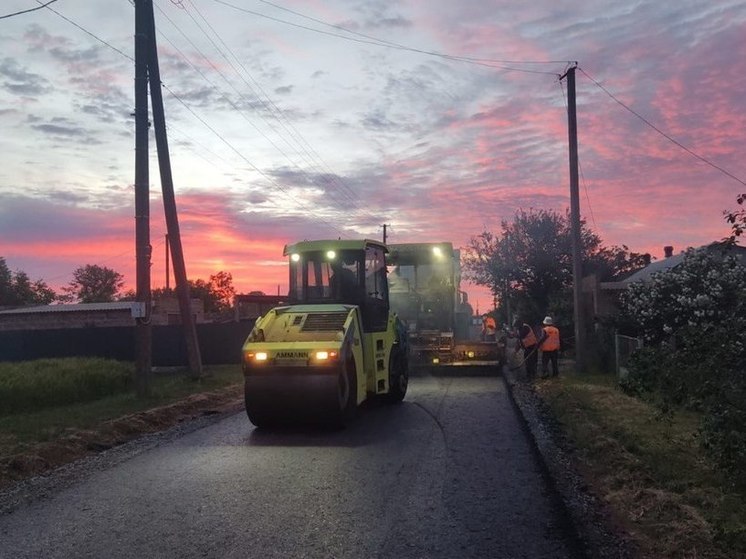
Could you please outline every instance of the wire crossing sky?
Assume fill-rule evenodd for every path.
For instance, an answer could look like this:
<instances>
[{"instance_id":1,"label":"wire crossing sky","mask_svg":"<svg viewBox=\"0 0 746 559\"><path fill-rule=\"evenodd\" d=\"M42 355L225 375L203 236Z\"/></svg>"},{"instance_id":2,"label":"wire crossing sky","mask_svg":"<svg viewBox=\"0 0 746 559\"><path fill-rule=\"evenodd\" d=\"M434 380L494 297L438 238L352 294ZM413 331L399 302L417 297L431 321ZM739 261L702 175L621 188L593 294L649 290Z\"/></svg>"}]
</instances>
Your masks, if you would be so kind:
<instances>
[{"instance_id":1,"label":"wire crossing sky","mask_svg":"<svg viewBox=\"0 0 746 559\"><path fill-rule=\"evenodd\" d=\"M461 247L485 229L495 231L520 208L564 210L569 206L566 94L556 80L572 61L578 61L578 132L584 194L580 210L607 245L617 244L661 258L664 244L679 250L720 239L729 233L722 211L733 209L744 184L746 1L616 2L540 2L511 6L479 0L460 2L359 1L155 0L160 62L177 199L189 276L202 279L221 270L231 272L238 291L288 289L282 245L299 239L381 237L384 222L391 242L450 241ZM3 162L0 168L0 252L10 267L57 286L66 284L76 267L91 263L113 267L134 285L134 8L129 0L103 2L6 0L0 14L0 110ZM154 287L165 283L162 214L154 142L151 188ZM472 290L484 311L490 301L481 290Z\"/></svg>"}]
</instances>

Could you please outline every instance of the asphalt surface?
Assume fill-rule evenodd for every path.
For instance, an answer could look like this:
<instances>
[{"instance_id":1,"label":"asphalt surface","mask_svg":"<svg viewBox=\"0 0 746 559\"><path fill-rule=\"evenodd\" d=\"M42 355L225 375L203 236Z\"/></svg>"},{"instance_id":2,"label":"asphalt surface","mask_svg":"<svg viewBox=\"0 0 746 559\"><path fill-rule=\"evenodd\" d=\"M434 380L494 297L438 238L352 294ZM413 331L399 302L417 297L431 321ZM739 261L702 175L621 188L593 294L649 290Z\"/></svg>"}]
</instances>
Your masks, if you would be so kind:
<instances>
[{"instance_id":1,"label":"asphalt surface","mask_svg":"<svg viewBox=\"0 0 746 559\"><path fill-rule=\"evenodd\" d=\"M573 530L501 377L417 377L412 378L406 400L399 406L372 405L362 410L354 424L342 431L312 429L263 432L253 428L242 412L211 423L150 438L98 458L95 468L83 461L36 484L0 514L0 558L108 557L405 558L582 558Z\"/></svg>"}]
</instances>

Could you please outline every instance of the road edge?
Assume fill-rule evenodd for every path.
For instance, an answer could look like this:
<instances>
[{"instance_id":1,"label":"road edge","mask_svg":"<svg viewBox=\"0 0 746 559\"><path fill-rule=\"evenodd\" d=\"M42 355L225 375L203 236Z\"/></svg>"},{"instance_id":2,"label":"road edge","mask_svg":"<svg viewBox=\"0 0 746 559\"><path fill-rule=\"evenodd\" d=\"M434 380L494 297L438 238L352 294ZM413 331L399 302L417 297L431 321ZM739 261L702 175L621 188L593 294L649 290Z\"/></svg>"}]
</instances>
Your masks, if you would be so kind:
<instances>
[{"instance_id":1,"label":"road edge","mask_svg":"<svg viewBox=\"0 0 746 559\"><path fill-rule=\"evenodd\" d=\"M593 494L584 478L573 465L568 442L562 438L560 426L551 424L552 419L543 401L530 384L523 382L513 370L505 365L502 375L510 397L518 411L544 469L554 489L567 513L579 543L582 547L586 557L597 559L630 559L636 556L630 538L612 525L610 509Z\"/></svg>"}]
</instances>

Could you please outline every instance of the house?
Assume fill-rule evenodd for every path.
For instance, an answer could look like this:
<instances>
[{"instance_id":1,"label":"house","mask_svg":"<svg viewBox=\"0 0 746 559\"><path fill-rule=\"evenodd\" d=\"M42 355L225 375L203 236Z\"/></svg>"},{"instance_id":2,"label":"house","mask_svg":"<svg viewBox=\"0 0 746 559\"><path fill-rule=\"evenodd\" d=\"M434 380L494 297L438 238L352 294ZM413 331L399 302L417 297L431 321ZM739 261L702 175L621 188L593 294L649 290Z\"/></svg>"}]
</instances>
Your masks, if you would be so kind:
<instances>
[{"instance_id":1,"label":"house","mask_svg":"<svg viewBox=\"0 0 746 559\"><path fill-rule=\"evenodd\" d=\"M634 282L650 282L654 274L674 268L682 263L686 253L673 254L673 246L664 246L664 259L651 263L622 280L613 282L601 282L593 275L584 278L582 287L584 303L584 309L589 320L596 320L601 317L615 315L618 309L617 303L621 292L625 291ZM746 247L735 245L727 245L721 242L715 242L704 246L699 249L718 255L731 255L736 257L742 265L746 267Z\"/></svg>"}]
</instances>

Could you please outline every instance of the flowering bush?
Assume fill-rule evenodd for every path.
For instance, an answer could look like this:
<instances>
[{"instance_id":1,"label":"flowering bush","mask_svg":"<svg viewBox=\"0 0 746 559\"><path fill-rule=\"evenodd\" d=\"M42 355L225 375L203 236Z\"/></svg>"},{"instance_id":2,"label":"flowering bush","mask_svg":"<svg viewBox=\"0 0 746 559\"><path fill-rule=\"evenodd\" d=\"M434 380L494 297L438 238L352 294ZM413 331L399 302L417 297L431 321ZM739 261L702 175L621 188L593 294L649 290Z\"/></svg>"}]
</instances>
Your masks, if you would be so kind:
<instances>
[{"instance_id":1,"label":"flowering bush","mask_svg":"<svg viewBox=\"0 0 746 559\"><path fill-rule=\"evenodd\" d=\"M704 446L725 470L732 472L735 484L746 490L746 410L746 269L730 256L698 250L689 250L679 266L653 275L650 283L634 283L622 299L623 321L634 326L647 347L634 355L629 365L629 375L621 385L627 392L653 399L666 411L682 406L703 411L702 439Z\"/></svg>"},{"instance_id":2,"label":"flowering bush","mask_svg":"<svg viewBox=\"0 0 746 559\"><path fill-rule=\"evenodd\" d=\"M638 327L638 332L647 344L656 345L676 335L685 327L698 329L702 332L709 332L734 319L742 320L746 303L746 270L733 256L708 253L704 250L688 249L680 266L654 274L650 282L634 282L622 297L622 307L626 318Z\"/></svg>"}]
</instances>

